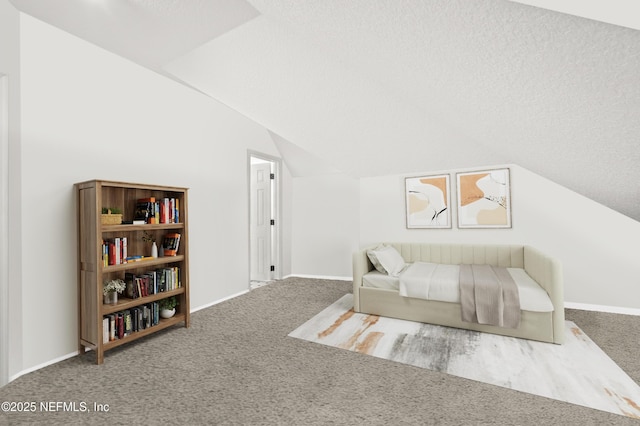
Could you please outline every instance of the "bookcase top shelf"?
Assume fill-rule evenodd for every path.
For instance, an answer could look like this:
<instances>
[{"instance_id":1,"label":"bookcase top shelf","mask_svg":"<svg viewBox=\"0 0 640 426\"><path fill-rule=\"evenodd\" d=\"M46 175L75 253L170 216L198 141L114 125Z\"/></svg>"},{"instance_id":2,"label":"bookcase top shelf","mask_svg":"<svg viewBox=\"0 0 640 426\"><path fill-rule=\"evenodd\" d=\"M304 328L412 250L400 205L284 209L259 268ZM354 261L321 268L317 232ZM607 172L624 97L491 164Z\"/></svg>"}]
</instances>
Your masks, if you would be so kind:
<instances>
[{"instance_id":1,"label":"bookcase top shelf","mask_svg":"<svg viewBox=\"0 0 640 426\"><path fill-rule=\"evenodd\" d=\"M174 192L186 192L189 188L185 187L169 186L156 185L114 181L104 180L91 180L75 184L80 189L92 187L96 186L98 184L103 187L114 187L126 189L137 189L153 191Z\"/></svg>"}]
</instances>

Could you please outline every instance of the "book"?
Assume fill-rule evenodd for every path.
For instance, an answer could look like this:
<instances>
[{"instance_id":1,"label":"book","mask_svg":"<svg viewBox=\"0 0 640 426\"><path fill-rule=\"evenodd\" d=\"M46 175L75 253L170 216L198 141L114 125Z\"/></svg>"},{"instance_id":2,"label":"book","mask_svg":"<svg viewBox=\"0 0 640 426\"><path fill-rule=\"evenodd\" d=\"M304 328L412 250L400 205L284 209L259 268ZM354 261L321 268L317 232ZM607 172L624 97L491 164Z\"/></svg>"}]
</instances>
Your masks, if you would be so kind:
<instances>
[{"instance_id":1,"label":"book","mask_svg":"<svg viewBox=\"0 0 640 426\"><path fill-rule=\"evenodd\" d=\"M153 284L155 279L155 273L152 271L144 274L144 286L143 290L144 296L148 296L154 294L153 288Z\"/></svg>"},{"instance_id":2,"label":"book","mask_svg":"<svg viewBox=\"0 0 640 426\"><path fill-rule=\"evenodd\" d=\"M126 297L131 298L131 299L135 298L135 280L136 278L134 274L129 272L126 272L124 282L125 280L126 286L125 293Z\"/></svg>"},{"instance_id":3,"label":"book","mask_svg":"<svg viewBox=\"0 0 640 426\"><path fill-rule=\"evenodd\" d=\"M108 247L108 242L103 239L102 242L102 254L103 266L108 266L109 262Z\"/></svg>"},{"instance_id":4,"label":"book","mask_svg":"<svg viewBox=\"0 0 640 426\"><path fill-rule=\"evenodd\" d=\"M119 263L126 263L126 259L128 256L128 248L127 246L128 242L127 237L122 237L121 240L121 262Z\"/></svg>"},{"instance_id":5,"label":"book","mask_svg":"<svg viewBox=\"0 0 640 426\"><path fill-rule=\"evenodd\" d=\"M153 224L158 223L156 220L155 208L156 206L156 201L155 197L149 197L145 198L141 198L137 200L137 204L144 204L146 207L146 223Z\"/></svg>"},{"instance_id":6,"label":"book","mask_svg":"<svg viewBox=\"0 0 640 426\"><path fill-rule=\"evenodd\" d=\"M145 329L149 327L148 320L149 316L148 315L148 306L144 304L141 308L141 325L142 323L141 329Z\"/></svg>"},{"instance_id":7,"label":"book","mask_svg":"<svg viewBox=\"0 0 640 426\"><path fill-rule=\"evenodd\" d=\"M124 335L125 337L131 335L132 331L132 318L131 311L127 309L128 310L125 310L123 314L124 324Z\"/></svg>"},{"instance_id":8,"label":"book","mask_svg":"<svg viewBox=\"0 0 640 426\"><path fill-rule=\"evenodd\" d=\"M163 198L160 202L160 223L169 223L169 199L167 198Z\"/></svg>"},{"instance_id":9,"label":"book","mask_svg":"<svg viewBox=\"0 0 640 426\"><path fill-rule=\"evenodd\" d=\"M108 265L115 265L116 263L115 250L115 243L110 241L108 244Z\"/></svg>"},{"instance_id":10,"label":"book","mask_svg":"<svg viewBox=\"0 0 640 426\"><path fill-rule=\"evenodd\" d=\"M104 316L106 317L103 317L103 343L108 343L110 339L110 330L109 332L110 321L108 316Z\"/></svg>"},{"instance_id":11,"label":"book","mask_svg":"<svg viewBox=\"0 0 640 426\"><path fill-rule=\"evenodd\" d=\"M131 326L131 332L137 332L139 328L138 317L138 313L139 307L135 307L130 310L131 314L132 325Z\"/></svg>"},{"instance_id":12,"label":"book","mask_svg":"<svg viewBox=\"0 0 640 426\"><path fill-rule=\"evenodd\" d=\"M136 205L134 217L134 224L140 224L145 223L143 224L149 223L149 219L151 211L151 207L153 203L145 201L137 201Z\"/></svg>"},{"instance_id":13,"label":"book","mask_svg":"<svg viewBox=\"0 0 640 426\"><path fill-rule=\"evenodd\" d=\"M121 238L117 236L114 240L115 246L115 263L113 264L121 264Z\"/></svg>"},{"instance_id":14,"label":"book","mask_svg":"<svg viewBox=\"0 0 640 426\"><path fill-rule=\"evenodd\" d=\"M118 339L122 339L124 336L124 315L122 312L118 312L116 317L117 335Z\"/></svg>"},{"instance_id":15,"label":"book","mask_svg":"<svg viewBox=\"0 0 640 426\"><path fill-rule=\"evenodd\" d=\"M180 233L169 233L165 235L163 241L162 246L164 250L164 256L176 256L179 248L180 237Z\"/></svg>"},{"instance_id":16,"label":"book","mask_svg":"<svg viewBox=\"0 0 640 426\"><path fill-rule=\"evenodd\" d=\"M157 293L163 292L166 291L165 284L165 278L164 274L162 270L159 270L158 272L157 285Z\"/></svg>"},{"instance_id":17,"label":"book","mask_svg":"<svg viewBox=\"0 0 640 426\"><path fill-rule=\"evenodd\" d=\"M116 317L114 314L110 314L109 316L108 314L109 322L110 320L109 329L110 333L109 338L110 341L115 341L117 332L116 327Z\"/></svg>"},{"instance_id":18,"label":"book","mask_svg":"<svg viewBox=\"0 0 640 426\"><path fill-rule=\"evenodd\" d=\"M143 315L144 307L135 308L137 309L137 314L138 320L137 318L138 327L136 331L139 331L144 329L145 328Z\"/></svg>"},{"instance_id":19,"label":"book","mask_svg":"<svg viewBox=\"0 0 640 426\"><path fill-rule=\"evenodd\" d=\"M152 271L148 274L150 274L149 293L151 295L158 293L157 280L158 275L157 271Z\"/></svg>"}]
</instances>

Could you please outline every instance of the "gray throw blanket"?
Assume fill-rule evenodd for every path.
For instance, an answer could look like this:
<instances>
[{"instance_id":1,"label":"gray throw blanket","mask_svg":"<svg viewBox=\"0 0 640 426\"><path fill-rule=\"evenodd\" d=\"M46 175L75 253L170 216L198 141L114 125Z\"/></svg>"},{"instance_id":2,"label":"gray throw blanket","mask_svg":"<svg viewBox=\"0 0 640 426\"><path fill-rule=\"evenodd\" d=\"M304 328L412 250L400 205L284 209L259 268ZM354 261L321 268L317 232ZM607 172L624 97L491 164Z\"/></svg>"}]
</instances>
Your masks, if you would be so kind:
<instances>
[{"instance_id":1,"label":"gray throw blanket","mask_svg":"<svg viewBox=\"0 0 640 426\"><path fill-rule=\"evenodd\" d=\"M460 292L463 321L509 328L517 328L520 323L520 306L518 289L513 279L506 268L496 267L489 265L460 265Z\"/></svg>"}]
</instances>

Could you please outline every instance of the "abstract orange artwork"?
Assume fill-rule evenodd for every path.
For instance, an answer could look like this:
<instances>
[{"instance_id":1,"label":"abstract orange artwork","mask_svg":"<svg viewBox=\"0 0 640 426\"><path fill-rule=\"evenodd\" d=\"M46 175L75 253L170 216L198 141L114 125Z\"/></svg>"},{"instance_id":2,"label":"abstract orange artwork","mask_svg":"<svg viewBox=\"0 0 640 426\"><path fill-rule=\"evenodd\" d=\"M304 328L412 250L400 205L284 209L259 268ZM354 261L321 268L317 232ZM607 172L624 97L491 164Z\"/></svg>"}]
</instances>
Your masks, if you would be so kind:
<instances>
[{"instance_id":1,"label":"abstract orange artwork","mask_svg":"<svg viewBox=\"0 0 640 426\"><path fill-rule=\"evenodd\" d=\"M493 170L462 173L457 173L458 223L458 228L511 228L511 202L509 169L497 169Z\"/></svg>"},{"instance_id":2,"label":"abstract orange artwork","mask_svg":"<svg viewBox=\"0 0 640 426\"><path fill-rule=\"evenodd\" d=\"M451 228L450 199L450 186L449 175L436 175L432 176L413 177L405 179L405 191L407 222L407 228Z\"/></svg>"}]
</instances>

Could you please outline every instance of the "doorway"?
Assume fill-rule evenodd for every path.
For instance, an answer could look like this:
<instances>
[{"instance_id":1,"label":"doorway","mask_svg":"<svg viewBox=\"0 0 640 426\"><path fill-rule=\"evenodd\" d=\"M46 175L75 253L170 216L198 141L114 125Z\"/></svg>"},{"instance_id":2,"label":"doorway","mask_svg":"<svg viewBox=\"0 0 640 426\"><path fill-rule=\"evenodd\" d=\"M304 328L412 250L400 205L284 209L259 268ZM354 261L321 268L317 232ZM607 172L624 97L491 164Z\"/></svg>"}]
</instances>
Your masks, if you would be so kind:
<instances>
[{"instance_id":1,"label":"doorway","mask_svg":"<svg viewBox=\"0 0 640 426\"><path fill-rule=\"evenodd\" d=\"M280 170L280 159L263 154L249 151L248 156L249 200L249 211L250 281L249 285L250 289L256 288L266 284L280 277L279 253L280 249L280 220L279 216Z\"/></svg>"}]
</instances>

